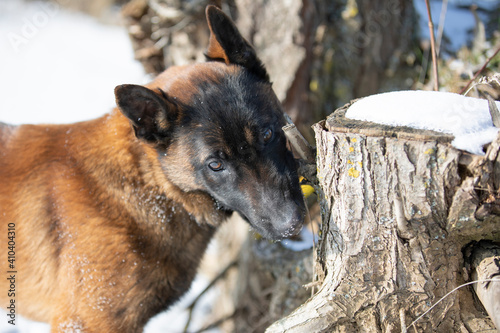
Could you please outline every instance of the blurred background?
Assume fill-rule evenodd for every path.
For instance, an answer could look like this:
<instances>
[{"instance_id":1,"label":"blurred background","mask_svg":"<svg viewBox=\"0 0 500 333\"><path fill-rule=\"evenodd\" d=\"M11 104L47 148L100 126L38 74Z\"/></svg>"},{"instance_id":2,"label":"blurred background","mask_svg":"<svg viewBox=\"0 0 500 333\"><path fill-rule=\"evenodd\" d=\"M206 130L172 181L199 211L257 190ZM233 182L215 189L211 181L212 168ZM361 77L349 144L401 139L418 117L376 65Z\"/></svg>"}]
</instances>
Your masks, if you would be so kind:
<instances>
[{"instance_id":1,"label":"blurred background","mask_svg":"<svg viewBox=\"0 0 500 333\"><path fill-rule=\"evenodd\" d=\"M268 69L277 94L288 112L311 139L310 126L350 100L379 92L408 89L430 89L430 45L427 13L424 0L272 0L86 0L56 0L48 1L2 0L0 4L1 52L0 68L3 97L0 102L0 116L9 118L9 110L15 107L17 115L21 109L30 108L29 104L19 106L29 93L38 105L50 104L59 99L64 106L70 101L95 100L89 109L96 110L113 106L113 102L103 104L96 96L96 91L113 95L102 88L106 83L146 83L149 79L146 74L155 75L168 66L203 61L208 38L204 10L207 4L216 4L233 18L243 34L255 47ZM438 47L440 86L443 90L459 92L499 45L500 0L432 0L431 7ZM498 56L490 62L483 74L497 72L500 60ZM70 93L60 89L75 87L75 77L86 87ZM47 92L60 90L56 96ZM73 83L60 84L67 79ZM93 79L88 83L84 77Z\"/></svg>"},{"instance_id":2,"label":"blurred background","mask_svg":"<svg viewBox=\"0 0 500 333\"><path fill-rule=\"evenodd\" d=\"M169 66L204 61L203 53L208 43L208 30L204 15L205 5L216 4L233 18L243 35L253 44L268 70L275 90L287 112L308 139L314 142L310 126L351 100L380 92L414 89L432 90L433 83L427 11L425 0L93 0L54 0L48 1L0 0L0 121L11 123L63 123L90 119L106 113L115 106L113 90L116 85L126 83L143 84ZM222 228L208 254L192 292L169 317L163 313L145 332L181 332L187 317L186 307L211 279L226 268L231 267L216 291L212 290L196 308L197 313L188 331L193 332L213 323L211 332L260 332L271 323L304 302L312 292L301 287L313 279L313 247L291 249L282 245L263 242L248 232L248 226L236 218ZM500 46L500 0L431 0L430 5L437 40L440 90L460 93L475 75L492 77L499 72L500 55L493 56ZM25 321L14 328L0 321L0 332L48 332L48 326ZM473 88L468 95L477 96Z\"/></svg>"}]
</instances>

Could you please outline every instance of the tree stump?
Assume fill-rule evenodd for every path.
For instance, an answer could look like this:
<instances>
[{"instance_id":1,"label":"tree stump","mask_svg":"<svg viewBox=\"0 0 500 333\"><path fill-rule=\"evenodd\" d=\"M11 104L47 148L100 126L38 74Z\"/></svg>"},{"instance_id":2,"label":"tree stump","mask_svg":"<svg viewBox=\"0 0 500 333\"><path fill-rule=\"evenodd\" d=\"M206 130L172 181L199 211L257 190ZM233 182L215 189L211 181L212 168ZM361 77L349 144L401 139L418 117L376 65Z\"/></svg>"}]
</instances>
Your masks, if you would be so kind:
<instances>
[{"instance_id":1,"label":"tree stump","mask_svg":"<svg viewBox=\"0 0 500 333\"><path fill-rule=\"evenodd\" d=\"M500 142L499 138L490 145L485 156L470 155L454 148L449 144L454 137L435 132L389 127L344 118L348 104L314 127L317 144L317 163L323 222L315 269L322 286L315 295L291 314L270 326L266 332L404 332L408 330L414 332L476 332L496 329L474 294L473 287L461 288L437 303L444 296L455 288L470 281L471 277L465 267L463 249L468 245L480 240L500 241L500 234L497 198L500 166L498 162ZM433 308L410 328L413 321L435 304Z\"/></svg>"}]
</instances>

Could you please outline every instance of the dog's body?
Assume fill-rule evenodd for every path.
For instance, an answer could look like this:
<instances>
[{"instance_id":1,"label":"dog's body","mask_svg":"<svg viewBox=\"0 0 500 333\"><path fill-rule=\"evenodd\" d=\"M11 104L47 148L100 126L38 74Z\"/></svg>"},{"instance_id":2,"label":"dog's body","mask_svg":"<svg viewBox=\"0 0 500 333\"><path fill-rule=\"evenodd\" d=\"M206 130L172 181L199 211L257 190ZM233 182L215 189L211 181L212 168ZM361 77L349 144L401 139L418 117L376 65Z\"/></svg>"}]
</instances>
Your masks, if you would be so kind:
<instances>
[{"instance_id":1,"label":"dog's body","mask_svg":"<svg viewBox=\"0 0 500 333\"><path fill-rule=\"evenodd\" d=\"M212 35L206 56L213 61L189 66L170 68L146 87L127 85L117 87L115 92L119 109L98 119L69 125L25 125L17 127L0 123L0 244L2 256L0 294L4 309L14 300L16 312L37 320L51 322L53 332L140 332L149 319L175 302L190 286L201 258L216 228L233 211L237 211L264 237L279 239L296 233L301 227L304 210L294 162L281 129L284 122L281 108L272 90L265 71L254 52L227 17L214 7L208 7L207 16ZM11 270L15 276L15 295L6 295L12 281L5 280ZM8 265L9 238L15 245L13 266Z\"/></svg>"}]
</instances>

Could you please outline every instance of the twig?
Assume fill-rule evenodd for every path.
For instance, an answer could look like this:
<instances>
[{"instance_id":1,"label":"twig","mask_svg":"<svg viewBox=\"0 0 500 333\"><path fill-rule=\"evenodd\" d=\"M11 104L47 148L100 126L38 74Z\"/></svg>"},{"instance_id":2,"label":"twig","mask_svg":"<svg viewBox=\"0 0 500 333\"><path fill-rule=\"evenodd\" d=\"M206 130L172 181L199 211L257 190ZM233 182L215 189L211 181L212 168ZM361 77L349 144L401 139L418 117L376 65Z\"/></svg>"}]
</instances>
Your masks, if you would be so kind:
<instances>
[{"instance_id":1,"label":"twig","mask_svg":"<svg viewBox=\"0 0 500 333\"><path fill-rule=\"evenodd\" d=\"M303 288L307 289L316 287L321 285L323 281L316 280L318 281L313 281L302 286Z\"/></svg>"},{"instance_id":2,"label":"twig","mask_svg":"<svg viewBox=\"0 0 500 333\"><path fill-rule=\"evenodd\" d=\"M198 331L192 332L195 333L201 333L206 331L217 327L226 321L231 319L235 317L238 314L239 310L240 309L237 309L231 314L217 320L216 321L209 324Z\"/></svg>"},{"instance_id":3,"label":"twig","mask_svg":"<svg viewBox=\"0 0 500 333\"><path fill-rule=\"evenodd\" d=\"M477 283L484 282L500 282L500 280L496 279L481 279L483 280L478 280L469 282L461 285L453 289L453 290L449 292L441 298L433 305L426 311L417 318L409 325L406 328L407 330L417 322L425 315L428 313L442 301L450 295L459 289L463 287Z\"/></svg>"},{"instance_id":4,"label":"twig","mask_svg":"<svg viewBox=\"0 0 500 333\"><path fill-rule=\"evenodd\" d=\"M425 0L427 9L429 24L428 22L430 32L431 46L431 50L433 63L434 81L434 89L435 91L439 91L439 78L438 73L437 56L435 42L434 30L434 26L432 20L431 11L430 7L429 0Z\"/></svg>"},{"instance_id":5,"label":"twig","mask_svg":"<svg viewBox=\"0 0 500 333\"><path fill-rule=\"evenodd\" d=\"M192 302L187 308L189 310L188 314L188 318L185 326L183 332L186 333L188 329L191 322L193 310L199 300L208 290L212 288L215 283L226 275L229 270L230 269L237 264L237 261L232 261L231 263L224 268L224 270L219 273L207 286Z\"/></svg>"},{"instance_id":6,"label":"twig","mask_svg":"<svg viewBox=\"0 0 500 333\"><path fill-rule=\"evenodd\" d=\"M448 0L443 0L441 10L440 18L438 28L438 32L436 42L436 48L437 56L439 57L442 38L444 30L444 24L446 16L448 4Z\"/></svg>"},{"instance_id":7,"label":"twig","mask_svg":"<svg viewBox=\"0 0 500 333\"><path fill-rule=\"evenodd\" d=\"M282 128L288 140L295 151L299 156L303 160L310 165L315 164L316 152L315 148L311 146L297 128L289 116L285 113L285 118L288 124ZM306 208L308 221L311 227L311 231L313 235L313 253L316 253L315 237L316 233L315 232L314 223L312 219L308 207L304 197L304 203ZM315 170L311 172L307 172L306 178L311 182L313 177L315 178ZM314 294L314 286L312 286L311 293L311 298ZM310 284L315 283L314 279ZM304 172L307 168L302 168ZM314 256L313 258L313 267L314 265Z\"/></svg>"},{"instance_id":8,"label":"twig","mask_svg":"<svg viewBox=\"0 0 500 333\"><path fill-rule=\"evenodd\" d=\"M500 128L500 113L495 101L489 94L485 93L483 95L487 98L489 106L489 110L492 121L495 127Z\"/></svg>"},{"instance_id":9,"label":"twig","mask_svg":"<svg viewBox=\"0 0 500 333\"><path fill-rule=\"evenodd\" d=\"M425 79L428 67L429 60L429 56L430 48L426 47L423 48L422 61L422 69L421 69L419 77L418 82L423 84L425 83Z\"/></svg>"},{"instance_id":10,"label":"twig","mask_svg":"<svg viewBox=\"0 0 500 333\"><path fill-rule=\"evenodd\" d=\"M406 319L405 312L403 308L400 308L400 318L401 328L401 333L407 333L406 323Z\"/></svg>"},{"instance_id":11,"label":"twig","mask_svg":"<svg viewBox=\"0 0 500 333\"><path fill-rule=\"evenodd\" d=\"M311 229L312 237L312 243L313 253L317 253L316 249L316 245L315 238L316 234L315 230L314 225L315 224L311 217L309 209L305 197L304 199L304 203L306 208L307 214L307 215ZM313 281L307 285L311 285L311 296L312 298L314 295L314 285L312 285L315 281L314 280L315 275L313 273ZM315 259L314 254L312 257L312 267L314 267L315 263Z\"/></svg>"},{"instance_id":12,"label":"twig","mask_svg":"<svg viewBox=\"0 0 500 333\"><path fill-rule=\"evenodd\" d=\"M310 145L293 123L289 116L285 114L285 117L288 123L287 125L283 126L283 130L287 138L291 144L293 148L299 156L302 159L310 163L315 163L315 149L312 147Z\"/></svg>"},{"instance_id":13,"label":"twig","mask_svg":"<svg viewBox=\"0 0 500 333\"><path fill-rule=\"evenodd\" d=\"M499 45L494 54L488 58L481 68L478 70L474 76L460 92L459 94L464 94L472 83L472 82L476 80L477 78L483 71L489 63L500 51L500 45Z\"/></svg>"}]
</instances>

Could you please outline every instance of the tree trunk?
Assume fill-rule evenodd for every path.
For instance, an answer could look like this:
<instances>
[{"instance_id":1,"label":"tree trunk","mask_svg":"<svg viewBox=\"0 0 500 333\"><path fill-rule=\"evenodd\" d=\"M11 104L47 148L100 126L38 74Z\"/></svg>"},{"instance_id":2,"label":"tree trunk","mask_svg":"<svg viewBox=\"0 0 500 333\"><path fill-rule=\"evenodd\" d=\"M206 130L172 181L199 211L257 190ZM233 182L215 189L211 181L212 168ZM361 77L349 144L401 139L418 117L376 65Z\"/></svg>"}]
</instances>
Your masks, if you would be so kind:
<instances>
[{"instance_id":1,"label":"tree trunk","mask_svg":"<svg viewBox=\"0 0 500 333\"><path fill-rule=\"evenodd\" d=\"M491 144L485 157L472 156L450 146L451 137L437 133L400 128L383 127L343 118L348 105L314 127L317 144L318 179L322 194L321 202L323 223L318 253L317 272L322 284L317 294L287 317L271 325L265 332L405 332L415 319L436 304L429 312L414 324L418 332L475 332L494 329L494 325L473 294L473 288L462 288L437 303L447 293L470 279L469 274L465 269L462 249L471 242L485 239L498 242L500 238L499 216L493 214L495 208L480 217L476 213L486 204L498 207L496 199L500 167L498 160L500 138Z\"/></svg>"}]
</instances>

